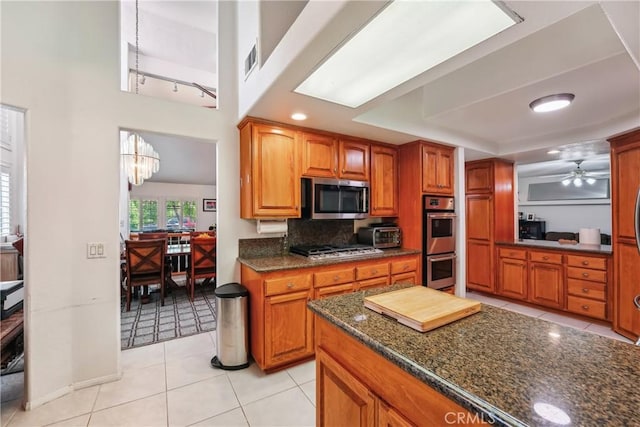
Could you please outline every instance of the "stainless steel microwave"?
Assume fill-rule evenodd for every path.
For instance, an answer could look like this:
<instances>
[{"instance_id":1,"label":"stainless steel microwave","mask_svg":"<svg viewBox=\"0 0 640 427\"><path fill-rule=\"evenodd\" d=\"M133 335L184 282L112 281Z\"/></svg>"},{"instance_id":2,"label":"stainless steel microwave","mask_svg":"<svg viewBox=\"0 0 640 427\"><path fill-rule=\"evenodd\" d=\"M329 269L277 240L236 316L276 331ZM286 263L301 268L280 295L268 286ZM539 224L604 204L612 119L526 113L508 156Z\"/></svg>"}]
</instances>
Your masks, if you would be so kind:
<instances>
[{"instance_id":1,"label":"stainless steel microwave","mask_svg":"<svg viewBox=\"0 0 640 427\"><path fill-rule=\"evenodd\" d=\"M369 209L369 183L363 181L343 180L323 178L302 178L301 191L302 217L314 219L362 219L368 217Z\"/></svg>"}]
</instances>

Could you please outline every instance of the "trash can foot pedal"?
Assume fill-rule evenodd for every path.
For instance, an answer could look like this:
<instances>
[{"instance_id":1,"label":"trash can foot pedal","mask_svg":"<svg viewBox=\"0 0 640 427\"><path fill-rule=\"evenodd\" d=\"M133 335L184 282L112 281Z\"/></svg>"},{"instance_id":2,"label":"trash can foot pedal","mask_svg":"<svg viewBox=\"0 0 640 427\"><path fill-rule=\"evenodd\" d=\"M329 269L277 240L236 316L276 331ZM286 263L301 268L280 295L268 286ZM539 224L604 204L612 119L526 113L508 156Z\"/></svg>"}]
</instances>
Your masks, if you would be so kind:
<instances>
[{"instance_id":1,"label":"trash can foot pedal","mask_svg":"<svg viewBox=\"0 0 640 427\"><path fill-rule=\"evenodd\" d=\"M217 356L214 356L211 360L211 366L215 368L226 370L238 370L243 369L248 367L250 363L248 362L244 364L232 366L224 366L219 360Z\"/></svg>"}]
</instances>

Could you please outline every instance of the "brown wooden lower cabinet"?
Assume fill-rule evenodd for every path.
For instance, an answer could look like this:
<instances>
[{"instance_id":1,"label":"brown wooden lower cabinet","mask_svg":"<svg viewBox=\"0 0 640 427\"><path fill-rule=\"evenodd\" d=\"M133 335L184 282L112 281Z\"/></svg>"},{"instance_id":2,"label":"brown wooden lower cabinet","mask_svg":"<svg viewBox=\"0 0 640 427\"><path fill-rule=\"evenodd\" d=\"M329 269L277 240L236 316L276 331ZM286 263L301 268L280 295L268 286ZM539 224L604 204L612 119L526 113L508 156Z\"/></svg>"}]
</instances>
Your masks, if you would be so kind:
<instances>
[{"instance_id":1,"label":"brown wooden lower cabinet","mask_svg":"<svg viewBox=\"0 0 640 427\"><path fill-rule=\"evenodd\" d=\"M313 317L307 307L307 301L371 288L388 286L396 275L415 279L419 255L406 255L366 261L357 261L326 266L259 273L243 264L241 268L241 282L249 290L250 298L249 308L250 320L250 345L252 356L260 368L265 371L278 370L309 359L314 356ZM391 275L391 271L407 271L401 274Z\"/></svg>"},{"instance_id":2,"label":"brown wooden lower cabinet","mask_svg":"<svg viewBox=\"0 0 640 427\"><path fill-rule=\"evenodd\" d=\"M488 241L467 239L467 288L482 291L491 292L495 291L494 281L492 277L493 261L492 253L493 249L493 245Z\"/></svg>"},{"instance_id":3,"label":"brown wooden lower cabinet","mask_svg":"<svg viewBox=\"0 0 640 427\"><path fill-rule=\"evenodd\" d=\"M611 278L610 264L611 256L587 253L583 254L576 251L542 251L528 248L499 245L497 249L497 285L496 294L510 298L574 313L602 320L611 320L610 296L611 290L609 286Z\"/></svg>"},{"instance_id":4,"label":"brown wooden lower cabinet","mask_svg":"<svg viewBox=\"0 0 640 427\"><path fill-rule=\"evenodd\" d=\"M380 426L389 427L432 426L449 425L460 419L464 419L464 425L478 425L483 423L480 416L473 414L373 351L324 319L316 316L316 425L323 427L346 426Z\"/></svg>"}]
</instances>

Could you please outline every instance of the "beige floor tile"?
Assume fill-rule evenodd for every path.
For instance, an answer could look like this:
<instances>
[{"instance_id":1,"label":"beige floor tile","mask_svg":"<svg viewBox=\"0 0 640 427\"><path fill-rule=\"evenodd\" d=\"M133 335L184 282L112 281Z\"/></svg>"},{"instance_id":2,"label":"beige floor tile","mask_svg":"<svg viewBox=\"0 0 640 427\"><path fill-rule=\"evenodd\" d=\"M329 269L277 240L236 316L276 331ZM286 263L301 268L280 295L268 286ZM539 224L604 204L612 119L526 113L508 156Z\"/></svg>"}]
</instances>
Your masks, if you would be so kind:
<instances>
[{"instance_id":1,"label":"beige floor tile","mask_svg":"<svg viewBox=\"0 0 640 427\"><path fill-rule=\"evenodd\" d=\"M633 341L623 336L616 333L609 327L604 326L596 324L590 324L585 330L585 331L597 334L608 338L612 338L626 343L633 344Z\"/></svg>"},{"instance_id":2,"label":"beige floor tile","mask_svg":"<svg viewBox=\"0 0 640 427\"><path fill-rule=\"evenodd\" d=\"M118 381L108 383L101 385L94 410L100 410L160 393L166 391L165 372L165 365L161 364L145 368L131 370L123 372L123 377Z\"/></svg>"},{"instance_id":3,"label":"beige floor tile","mask_svg":"<svg viewBox=\"0 0 640 427\"><path fill-rule=\"evenodd\" d=\"M209 332L203 333L165 342L165 355L166 361L178 360L190 356L206 352L210 353L210 358L215 355L215 345Z\"/></svg>"},{"instance_id":4,"label":"beige floor tile","mask_svg":"<svg viewBox=\"0 0 640 427\"><path fill-rule=\"evenodd\" d=\"M288 390L257 401L249 404L243 407L250 426L254 427L263 426L294 426L298 427L315 425L315 409L301 390L297 386L294 389Z\"/></svg>"},{"instance_id":5,"label":"beige floor tile","mask_svg":"<svg viewBox=\"0 0 640 427\"><path fill-rule=\"evenodd\" d=\"M217 376L226 374L223 370L212 368L210 362L212 356L210 352L207 352L192 356L186 357L172 361L166 362L167 389L172 389Z\"/></svg>"},{"instance_id":6,"label":"beige floor tile","mask_svg":"<svg viewBox=\"0 0 640 427\"><path fill-rule=\"evenodd\" d=\"M210 418L198 423L192 425L192 427L248 427L247 421L241 408L237 408L230 411L220 415Z\"/></svg>"},{"instance_id":7,"label":"beige floor tile","mask_svg":"<svg viewBox=\"0 0 640 427\"><path fill-rule=\"evenodd\" d=\"M300 387L304 393L309 399L315 408L316 404L316 381L314 380L300 385Z\"/></svg>"},{"instance_id":8,"label":"beige floor tile","mask_svg":"<svg viewBox=\"0 0 640 427\"><path fill-rule=\"evenodd\" d=\"M81 415L90 413L99 390L99 386L95 386L72 392L68 394L29 411L18 410L10 422L10 427L25 426L31 427L46 425L76 417Z\"/></svg>"},{"instance_id":9,"label":"beige floor tile","mask_svg":"<svg viewBox=\"0 0 640 427\"><path fill-rule=\"evenodd\" d=\"M526 315L532 317L539 317L546 312L532 307L511 303L509 303L504 306L500 307L502 308L511 311Z\"/></svg>"},{"instance_id":10,"label":"beige floor tile","mask_svg":"<svg viewBox=\"0 0 640 427\"><path fill-rule=\"evenodd\" d=\"M164 363L164 343L158 343L152 345L144 346L121 351L121 365L123 371L148 367L158 364Z\"/></svg>"},{"instance_id":11,"label":"beige floor tile","mask_svg":"<svg viewBox=\"0 0 640 427\"><path fill-rule=\"evenodd\" d=\"M316 367L315 360L312 360L303 364L295 366L286 370L293 379L298 385L314 380L316 377Z\"/></svg>"},{"instance_id":12,"label":"beige floor tile","mask_svg":"<svg viewBox=\"0 0 640 427\"><path fill-rule=\"evenodd\" d=\"M124 427L128 426L137 427L143 426L158 427L167 425L167 414L166 393L163 392L158 394L92 413L89 425L98 427L107 426Z\"/></svg>"},{"instance_id":13,"label":"beige floor tile","mask_svg":"<svg viewBox=\"0 0 640 427\"><path fill-rule=\"evenodd\" d=\"M542 314L539 318L540 319L553 322L560 325L567 326L577 329L584 329L591 324L586 321L559 314L546 312Z\"/></svg>"},{"instance_id":14,"label":"beige floor tile","mask_svg":"<svg viewBox=\"0 0 640 427\"><path fill-rule=\"evenodd\" d=\"M50 424L46 427L84 427L88 426L89 420L92 414L85 414L80 416L76 417L63 421L58 422L53 424Z\"/></svg>"},{"instance_id":15,"label":"beige floor tile","mask_svg":"<svg viewBox=\"0 0 640 427\"><path fill-rule=\"evenodd\" d=\"M22 400L20 399L16 399L11 401L5 401L0 404L0 426L7 426L10 420L11 420L18 410L21 410Z\"/></svg>"},{"instance_id":16,"label":"beige floor tile","mask_svg":"<svg viewBox=\"0 0 640 427\"><path fill-rule=\"evenodd\" d=\"M467 292L466 297L467 298L475 300L485 304L490 305L496 307L503 307L508 304L508 302L500 299L494 298L473 292Z\"/></svg>"},{"instance_id":17,"label":"beige floor tile","mask_svg":"<svg viewBox=\"0 0 640 427\"><path fill-rule=\"evenodd\" d=\"M232 384L238 398L242 405L249 403L294 387L297 385L286 371L275 372L267 375L258 368L257 364L253 363L246 369L235 371L229 371L227 374Z\"/></svg>"},{"instance_id":18,"label":"beige floor tile","mask_svg":"<svg viewBox=\"0 0 640 427\"><path fill-rule=\"evenodd\" d=\"M169 426L187 426L226 412L232 409L239 407L239 403L234 393L229 380L226 375L223 375L209 379L179 388L167 391L169 422Z\"/></svg>"}]
</instances>

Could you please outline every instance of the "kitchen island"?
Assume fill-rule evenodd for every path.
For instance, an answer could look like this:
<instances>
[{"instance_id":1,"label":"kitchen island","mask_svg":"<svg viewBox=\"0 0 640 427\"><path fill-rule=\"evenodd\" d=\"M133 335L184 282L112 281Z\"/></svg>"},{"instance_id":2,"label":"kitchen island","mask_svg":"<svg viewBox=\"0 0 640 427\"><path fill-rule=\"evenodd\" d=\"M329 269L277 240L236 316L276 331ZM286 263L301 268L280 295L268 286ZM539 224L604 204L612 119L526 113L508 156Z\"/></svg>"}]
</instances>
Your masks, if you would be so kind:
<instances>
[{"instance_id":1,"label":"kitchen island","mask_svg":"<svg viewBox=\"0 0 640 427\"><path fill-rule=\"evenodd\" d=\"M382 291L372 290L308 302L308 306L316 315L317 395L317 425L341 424L334 405L344 408L341 412L362 422L377 419L378 425L391 419L400 425L449 425L453 424L618 426L637 425L640 414L640 347L515 313L484 305L479 313L426 333L418 332L363 307L363 296ZM349 403L360 411L348 411ZM403 288L399 285L384 290ZM349 393L340 392L348 387Z\"/></svg>"}]
</instances>

